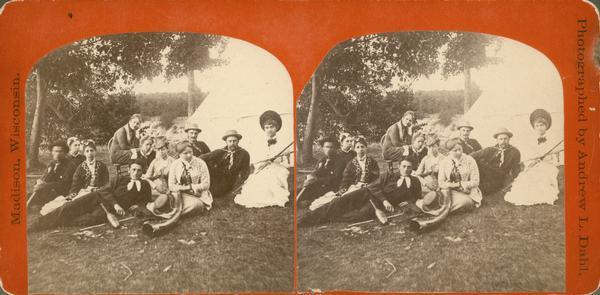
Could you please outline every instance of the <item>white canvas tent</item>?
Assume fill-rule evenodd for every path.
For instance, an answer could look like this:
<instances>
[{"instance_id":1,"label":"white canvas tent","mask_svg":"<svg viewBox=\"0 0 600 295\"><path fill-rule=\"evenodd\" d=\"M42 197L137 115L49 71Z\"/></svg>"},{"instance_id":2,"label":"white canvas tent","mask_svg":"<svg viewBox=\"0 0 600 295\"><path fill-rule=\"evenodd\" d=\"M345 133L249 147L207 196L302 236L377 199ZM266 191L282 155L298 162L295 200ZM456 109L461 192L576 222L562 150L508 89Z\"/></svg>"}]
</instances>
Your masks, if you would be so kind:
<instances>
[{"instance_id":1,"label":"white canvas tent","mask_svg":"<svg viewBox=\"0 0 600 295\"><path fill-rule=\"evenodd\" d=\"M550 112L552 116L552 125L548 133L555 138L564 138L563 92L561 79L557 70L550 60L540 52L524 44L510 39L502 38L501 62L496 65L492 65L478 71L478 74L486 75L488 83L478 82L483 93L464 116L475 128L471 135L485 147L495 144L492 134L498 128L505 127L515 133L511 143L518 148L530 146L535 137L529 121L529 115L534 109L542 108Z\"/></svg>"},{"instance_id":2,"label":"white canvas tent","mask_svg":"<svg viewBox=\"0 0 600 295\"><path fill-rule=\"evenodd\" d=\"M265 110L272 110L278 112L282 117L282 128L278 134L278 139L287 143L293 141L293 97L291 80L285 68L276 58L266 51L249 43L231 38L224 54L230 61L225 65L206 72L198 76L198 83L203 91L208 91L209 95L188 120L197 123L203 131L200 135L200 139L206 142L212 150L223 147L224 143L221 138L226 130L234 129L244 136L239 144L250 152L252 162L260 160L253 156L254 146L266 144L266 138L259 123L259 117Z\"/></svg>"}]
</instances>

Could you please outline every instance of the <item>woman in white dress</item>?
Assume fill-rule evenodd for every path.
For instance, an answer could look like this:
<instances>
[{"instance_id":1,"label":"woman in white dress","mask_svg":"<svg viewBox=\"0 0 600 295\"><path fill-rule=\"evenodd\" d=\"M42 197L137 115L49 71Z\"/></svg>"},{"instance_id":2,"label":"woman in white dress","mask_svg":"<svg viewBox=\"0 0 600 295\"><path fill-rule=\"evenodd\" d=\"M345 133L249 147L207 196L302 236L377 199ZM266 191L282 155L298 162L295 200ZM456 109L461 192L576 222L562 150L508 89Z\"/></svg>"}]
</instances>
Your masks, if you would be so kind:
<instances>
[{"instance_id":1,"label":"woman in white dress","mask_svg":"<svg viewBox=\"0 0 600 295\"><path fill-rule=\"evenodd\" d=\"M240 205L251 208L258 208L272 206L277 206L284 207L289 200L290 193L288 187L288 176L291 174L288 168L292 167L290 160L290 154L292 150L292 145L288 142L283 141L277 138L277 133L281 128L282 120L280 115L270 110L263 113L260 117L260 124L266 136L264 143L255 148L260 148L256 155L251 156L259 161L253 164L255 170L248 178L242 189L241 193L235 197L234 202ZM271 159L280 153L282 154L274 159Z\"/></svg>"},{"instance_id":2,"label":"woman in white dress","mask_svg":"<svg viewBox=\"0 0 600 295\"><path fill-rule=\"evenodd\" d=\"M518 205L553 204L558 198L559 193L557 175L558 177L558 153L564 149L562 139L553 139L547 136L547 130L551 127L552 121L551 116L546 110L540 109L536 109L530 116L530 122L536 135L536 140L532 141L532 146L528 149L524 149L524 169L514 181L510 191L505 194L504 199L508 202Z\"/></svg>"}]
</instances>

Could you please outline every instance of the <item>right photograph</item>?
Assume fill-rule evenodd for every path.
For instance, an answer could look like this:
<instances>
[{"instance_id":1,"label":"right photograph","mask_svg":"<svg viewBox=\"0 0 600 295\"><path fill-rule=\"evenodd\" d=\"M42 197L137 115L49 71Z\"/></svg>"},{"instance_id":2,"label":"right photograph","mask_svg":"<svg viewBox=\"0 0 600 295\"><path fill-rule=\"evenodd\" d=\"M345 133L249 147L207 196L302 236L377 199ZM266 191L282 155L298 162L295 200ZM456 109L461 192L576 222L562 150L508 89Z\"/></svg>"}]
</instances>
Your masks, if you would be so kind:
<instances>
[{"instance_id":1,"label":"right photograph","mask_svg":"<svg viewBox=\"0 0 600 295\"><path fill-rule=\"evenodd\" d=\"M432 31L414 31L359 36L338 44L325 57L305 87L296 105L297 138L296 145L296 199L298 235L298 291L335 291L489 292L530 291L560 292L565 290L564 148L564 121L562 80L555 66L543 53L521 42L503 37L471 32Z\"/></svg>"}]
</instances>

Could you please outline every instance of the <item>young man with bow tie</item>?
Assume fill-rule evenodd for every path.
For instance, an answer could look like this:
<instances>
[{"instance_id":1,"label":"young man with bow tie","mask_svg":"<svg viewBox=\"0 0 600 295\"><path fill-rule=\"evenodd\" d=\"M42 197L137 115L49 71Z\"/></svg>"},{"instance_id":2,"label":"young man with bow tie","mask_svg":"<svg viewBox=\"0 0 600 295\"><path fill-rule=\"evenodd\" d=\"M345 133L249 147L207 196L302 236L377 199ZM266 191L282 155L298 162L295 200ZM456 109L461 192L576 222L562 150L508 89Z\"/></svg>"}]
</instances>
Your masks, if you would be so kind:
<instances>
[{"instance_id":1,"label":"young man with bow tie","mask_svg":"<svg viewBox=\"0 0 600 295\"><path fill-rule=\"evenodd\" d=\"M227 130L222 138L226 145L224 148L213 151L199 157L204 160L208 166L211 180L210 189L211 194L215 197L224 196L246 180L250 173L250 157L248 152L239 146L239 142L243 137L235 130Z\"/></svg>"},{"instance_id":2,"label":"young man with bow tie","mask_svg":"<svg viewBox=\"0 0 600 295\"><path fill-rule=\"evenodd\" d=\"M48 213L39 217L28 226L28 230L35 231L52 228L58 226L79 225L83 226L90 225L99 224L111 219L115 220L115 214L122 216L128 211L137 213L145 210L145 204L152 201L151 196L151 189L148 182L141 179L142 173L142 164L135 162L129 165L129 175L112 179L110 183L106 186L97 191L90 193L68 202ZM151 215L148 211L146 215Z\"/></svg>"},{"instance_id":3,"label":"young man with bow tie","mask_svg":"<svg viewBox=\"0 0 600 295\"><path fill-rule=\"evenodd\" d=\"M394 212L397 205L405 201L413 203L421 196L421 185L419 180L416 176L411 176L412 168L412 163L407 160L402 160L398 171L384 174L376 181L367 185L362 188L335 199L329 203L312 211L308 212L298 220L298 226L307 226L320 224L328 222L341 221L349 222L365 220L376 218L382 223L386 223L387 219L383 211Z\"/></svg>"},{"instance_id":4,"label":"young man with bow tie","mask_svg":"<svg viewBox=\"0 0 600 295\"><path fill-rule=\"evenodd\" d=\"M76 168L71 161L66 158L66 154L68 150L67 146L61 142L56 142L50 145L52 160L48 165L42 177L38 179L33 189L33 192L28 199L27 206L38 207L52 200L60 195L65 195L69 194L72 182L73 175Z\"/></svg>"},{"instance_id":5,"label":"young man with bow tie","mask_svg":"<svg viewBox=\"0 0 600 295\"><path fill-rule=\"evenodd\" d=\"M515 178L517 177L521 169L521 155L519 150L510 144L510 140L514 134L505 128L500 128L495 132L493 136L496 140L498 144L470 154L476 161L480 171L480 189L484 195L492 194L503 188Z\"/></svg>"}]
</instances>

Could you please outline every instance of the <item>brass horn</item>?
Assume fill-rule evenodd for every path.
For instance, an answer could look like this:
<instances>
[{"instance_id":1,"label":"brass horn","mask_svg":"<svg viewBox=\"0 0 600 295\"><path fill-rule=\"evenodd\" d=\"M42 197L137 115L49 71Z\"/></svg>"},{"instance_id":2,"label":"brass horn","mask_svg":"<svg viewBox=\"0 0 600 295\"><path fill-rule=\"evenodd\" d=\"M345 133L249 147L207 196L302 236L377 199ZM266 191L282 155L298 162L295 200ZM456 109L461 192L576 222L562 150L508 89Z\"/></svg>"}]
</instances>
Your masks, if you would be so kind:
<instances>
[{"instance_id":1,"label":"brass horn","mask_svg":"<svg viewBox=\"0 0 600 295\"><path fill-rule=\"evenodd\" d=\"M152 236L157 236L163 233L176 224L182 214L183 208L183 201L182 197L181 192L177 192L174 196L174 206L176 211L170 218L154 224L152 224L148 221L144 222L142 226L142 232L147 235Z\"/></svg>"},{"instance_id":2,"label":"brass horn","mask_svg":"<svg viewBox=\"0 0 600 295\"><path fill-rule=\"evenodd\" d=\"M409 221L409 229L416 231L421 231L425 229L436 225L443 221L448 215L452 206L452 198L450 190L442 190L441 193L442 203L442 207L439 215L435 216L431 216L416 218Z\"/></svg>"}]
</instances>

